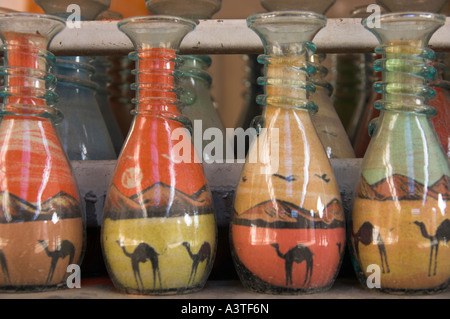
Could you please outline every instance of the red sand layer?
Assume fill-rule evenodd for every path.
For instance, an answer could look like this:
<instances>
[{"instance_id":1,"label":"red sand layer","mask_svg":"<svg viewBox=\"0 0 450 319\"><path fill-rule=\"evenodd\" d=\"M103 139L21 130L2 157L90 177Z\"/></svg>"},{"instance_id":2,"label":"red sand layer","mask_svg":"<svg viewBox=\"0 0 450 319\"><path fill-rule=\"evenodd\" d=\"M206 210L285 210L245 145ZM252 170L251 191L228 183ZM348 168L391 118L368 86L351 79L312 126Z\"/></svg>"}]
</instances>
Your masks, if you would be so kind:
<instances>
[{"instance_id":1,"label":"red sand layer","mask_svg":"<svg viewBox=\"0 0 450 319\"><path fill-rule=\"evenodd\" d=\"M239 259L250 271L261 279L271 284L279 286L284 286L292 288L319 288L327 285L332 281L337 273L342 253L345 248L345 232L344 228L327 229L274 229L258 227L252 227L232 225L232 238L234 249ZM292 285L286 285L285 260L278 256L275 248L270 245L273 243L278 243L280 252L284 255L290 249L299 244L307 246L313 255L313 266L311 280L309 286L304 286L304 282L306 274L306 262L304 261L298 263L294 261L292 268Z\"/></svg>"}]
</instances>

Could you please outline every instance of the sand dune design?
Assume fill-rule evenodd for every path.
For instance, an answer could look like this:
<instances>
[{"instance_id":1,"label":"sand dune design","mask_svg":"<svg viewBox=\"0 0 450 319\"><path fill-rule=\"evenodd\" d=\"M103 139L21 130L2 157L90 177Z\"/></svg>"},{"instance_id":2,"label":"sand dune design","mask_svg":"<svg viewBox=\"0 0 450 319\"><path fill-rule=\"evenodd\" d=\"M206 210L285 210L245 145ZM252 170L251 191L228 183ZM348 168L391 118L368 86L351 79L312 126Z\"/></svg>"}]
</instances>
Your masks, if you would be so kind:
<instances>
[{"instance_id":1,"label":"sand dune design","mask_svg":"<svg viewBox=\"0 0 450 319\"><path fill-rule=\"evenodd\" d=\"M240 225L273 228L318 228L320 229L344 227L344 222L341 204L337 199L334 199L324 207L322 213L307 210L289 202L279 200L263 202L251 208L239 215L235 215L234 224Z\"/></svg>"},{"instance_id":2,"label":"sand dune design","mask_svg":"<svg viewBox=\"0 0 450 319\"><path fill-rule=\"evenodd\" d=\"M361 176L361 181L358 188L357 196L360 198L380 201L395 200L422 200L425 192L427 197L437 200L440 195L443 200L450 200L449 181L449 177L444 175L437 181L426 189L425 189L424 185L409 177L399 174L395 174L390 177L379 181L373 184L369 184L365 178ZM396 190L394 194L392 190Z\"/></svg>"},{"instance_id":3,"label":"sand dune design","mask_svg":"<svg viewBox=\"0 0 450 319\"><path fill-rule=\"evenodd\" d=\"M73 218L81 217L82 215L80 202L70 195L64 192L60 192L49 199L40 204L30 203L6 191L2 191L0 194L0 223L10 223L34 221L39 221L50 220L56 216L60 219Z\"/></svg>"},{"instance_id":4,"label":"sand dune design","mask_svg":"<svg viewBox=\"0 0 450 319\"><path fill-rule=\"evenodd\" d=\"M213 208L211 196L208 186L206 184L200 189L192 195L188 195L163 183L159 182L154 184L143 191L130 197L126 196L118 190L116 186L112 185L109 191L104 210L104 217L114 220L159 217L178 217L188 215L208 214L213 212Z\"/></svg>"}]
</instances>

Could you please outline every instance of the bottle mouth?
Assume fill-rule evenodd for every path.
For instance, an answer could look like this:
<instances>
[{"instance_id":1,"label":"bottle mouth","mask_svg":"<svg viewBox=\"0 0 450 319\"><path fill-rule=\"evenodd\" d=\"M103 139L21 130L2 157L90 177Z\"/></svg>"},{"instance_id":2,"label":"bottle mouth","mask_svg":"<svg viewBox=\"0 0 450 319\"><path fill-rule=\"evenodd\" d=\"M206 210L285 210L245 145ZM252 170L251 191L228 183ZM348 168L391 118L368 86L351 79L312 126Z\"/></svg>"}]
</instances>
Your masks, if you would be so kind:
<instances>
[{"instance_id":1,"label":"bottle mouth","mask_svg":"<svg viewBox=\"0 0 450 319\"><path fill-rule=\"evenodd\" d=\"M21 17L41 19L48 19L65 23L64 19L54 15L38 13L22 12L16 11L12 11L14 12L0 12L0 18L7 17L17 18Z\"/></svg>"},{"instance_id":2,"label":"bottle mouth","mask_svg":"<svg viewBox=\"0 0 450 319\"><path fill-rule=\"evenodd\" d=\"M53 37L53 36L62 31L66 24L66 20L57 16L37 13L15 12L10 12L6 13L0 13L0 33L10 31L24 34L24 36L29 35L39 35L46 38L49 42Z\"/></svg>"},{"instance_id":3,"label":"bottle mouth","mask_svg":"<svg viewBox=\"0 0 450 319\"><path fill-rule=\"evenodd\" d=\"M430 39L437 30L445 24L446 19L445 15L427 12L397 12L387 13L380 15L379 19L375 21L370 17L362 20L361 22L365 29L371 32L381 44L405 44L417 47L426 47Z\"/></svg>"},{"instance_id":4,"label":"bottle mouth","mask_svg":"<svg viewBox=\"0 0 450 319\"><path fill-rule=\"evenodd\" d=\"M297 23L301 23L305 25L310 24L316 25L319 24L324 26L327 20L325 16L319 13L311 11L272 11L274 12L259 13L252 15L247 18L247 22L249 26L252 26L259 23L264 22L264 23L277 22L281 23L284 22L288 23L290 22Z\"/></svg>"},{"instance_id":5,"label":"bottle mouth","mask_svg":"<svg viewBox=\"0 0 450 319\"><path fill-rule=\"evenodd\" d=\"M126 18L118 22L118 28L122 30L125 27L132 24L139 26L141 24L144 29L148 27L148 23L155 23L155 24L159 23L163 26L166 23L185 24L183 25L190 26L193 30L197 26L199 22L197 20L180 17L175 16L163 15L155 15L153 16L142 16L132 17Z\"/></svg>"},{"instance_id":6,"label":"bottle mouth","mask_svg":"<svg viewBox=\"0 0 450 319\"><path fill-rule=\"evenodd\" d=\"M66 8L71 4L79 4L81 8L81 19L86 20L93 20L101 13L109 9L111 4L111 0L90 0L86 1L54 0L35 0L34 2L45 12L49 14L60 16L65 18L69 17L72 12Z\"/></svg>"},{"instance_id":7,"label":"bottle mouth","mask_svg":"<svg viewBox=\"0 0 450 319\"><path fill-rule=\"evenodd\" d=\"M171 14L192 18L207 19L220 10L221 6L221 0L199 0L195 1L177 0L168 1L164 0L145 0L146 6L148 10L154 14L165 14L171 12Z\"/></svg>"},{"instance_id":8,"label":"bottle mouth","mask_svg":"<svg viewBox=\"0 0 450 319\"><path fill-rule=\"evenodd\" d=\"M442 14L427 12L405 11L407 12L392 12L384 13L380 15L380 23L382 28L383 23L387 24L388 23L395 23L399 26L408 25L412 22L418 22L422 21L425 22L430 21L434 21L439 24L445 24L446 16ZM373 18L367 17L361 21L363 26L369 28L368 23L373 22Z\"/></svg>"},{"instance_id":9,"label":"bottle mouth","mask_svg":"<svg viewBox=\"0 0 450 319\"><path fill-rule=\"evenodd\" d=\"M300 52L295 52L306 42L311 41L318 32L326 25L327 21L325 16L318 13L307 11L274 11L276 12L261 13L255 14L247 18L247 26L255 32L260 38L264 46L265 52L272 54L276 52L281 55L292 54L296 55Z\"/></svg>"}]
</instances>

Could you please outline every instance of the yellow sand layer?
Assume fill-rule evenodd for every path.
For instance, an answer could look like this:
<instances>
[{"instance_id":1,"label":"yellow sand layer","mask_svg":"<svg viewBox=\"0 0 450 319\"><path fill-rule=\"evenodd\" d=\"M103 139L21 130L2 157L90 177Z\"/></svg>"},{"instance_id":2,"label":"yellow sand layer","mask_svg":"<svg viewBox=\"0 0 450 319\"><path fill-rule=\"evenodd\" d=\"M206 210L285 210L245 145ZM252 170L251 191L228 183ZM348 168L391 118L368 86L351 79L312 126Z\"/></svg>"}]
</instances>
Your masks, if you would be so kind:
<instances>
[{"instance_id":1,"label":"yellow sand layer","mask_svg":"<svg viewBox=\"0 0 450 319\"><path fill-rule=\"evenodd\" d=\"M434 236L438 227L444 220L449 218L446 202L439 202L429 198L424 204L420 201L373 201L357 198L354 203L353 220L353 232L357 233L364 222L370 222L374 227L372 242L367 245L359 242L359 250L360 264L364 272L371 263L383 267L379 250L380 238L384 244L388 265L384 265L386 272L381 274L381 287L397 289L423 289L437 287L450 279L450 241L433 241L423 236L420 228L415 222L423 223L429 235ZM430 255L432 242L439 245L436 261L436 274L434 274L435 260L435 251L433 251L429 276Z\"/></svg>"},{"instance_id":2,"label":"yellow sand layer","mask_svg":"<svg viewBox=\"0 0 450 319\"><path fill-rule=\"evenodd\" d=\"M128 253L132 254L139 244L145 243L153 248L158 254L158 268L160 272L161 280L161 285L156 272L155 282L152 264L149 259L139 263L139 272L142 279L144 290L161 289L176 289L194 286L201 282L206 280L213 262L214 250L216 243L216 233L214 215L209 214L192 217L166 218L157 218L118 220L106 219L103 224L103 233L102 237L105 260L117 281L124 287L135 289L143 289L138 287L139 278L135 276L132 266L132 257L126 256L123 249L117 242L118 240ZM208 258L199 262L196 274L192 273L193 265L193 260L183 242L189 242L192 254L197 254L204 243L209 243L211 250L208 268L207 263ZM190 281L191 271L193 276Z\"/></svg>"}]
</instances>

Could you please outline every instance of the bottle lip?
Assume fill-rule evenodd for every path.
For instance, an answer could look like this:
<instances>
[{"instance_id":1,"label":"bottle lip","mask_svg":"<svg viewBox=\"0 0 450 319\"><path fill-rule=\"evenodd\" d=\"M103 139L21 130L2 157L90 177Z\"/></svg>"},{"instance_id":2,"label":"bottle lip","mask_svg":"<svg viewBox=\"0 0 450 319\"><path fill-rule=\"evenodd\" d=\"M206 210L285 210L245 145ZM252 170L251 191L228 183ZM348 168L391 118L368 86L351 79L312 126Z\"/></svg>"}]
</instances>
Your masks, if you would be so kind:
<instances>
[{"instance_id":1,"label":"bottle lip","mask_svg":"<svg viewBox=\"0 0 450 319\"><path fill-rule=\"evenodd\" d=\"M313 21L321 23L326 25L327 20L324 15L316 12L310 11L275 11L271 12L260 13L254 14L248 17L247 20L248 26L262 21L271 21L280 19L285 20L300 21L298 20L305 21Z\"/></svg>"},{"instance_id":2,"label":"bottle lip","mask_svg":"<svg viewBox=\"0 0 450 319\"><path fill-rule=\"evenodd\" d=\"M443 14L428 12L408 11L403 12L392 12L384 13L380 15L380 23L386 22L407 21L414 21L421 20L425 21L434 20L441 23L441 24L445 24L446 16ZM373 18L369 17L368 18L362 19L361 23L365 26L367 26L368 22L372 22Z\"/></svg>"},{"instance_id":3,"label":"bottle lip","mask_svg":"<svg viewBox=\"0 0 450 319\"><path fill-rule=\"evenodd\" d=\"M20 12L0 12L0 19L4 18L8 18L27 17L25 18L47 19L57 21L63 23L64 25L66 24L66 20L60 17L54 15L38 13Z\"/></svg>"},{"instance_id":4,"label":"bottle lip","mask_svg":"<svg viewBox=\"0 0 450 319\"><path fill-rule=\"evenodd\" d=\"M193 29L198 25L199 21L197 20L174 16L164 15L154 15L150 16L139 16L126 18L122 20L119 21L117 25L119 29L124 26L133 23L138 23L155 22L159 21L164 22L168 22L170 21L176 23L181 23L192 27Z\"/></svg>"}]
</instances>

